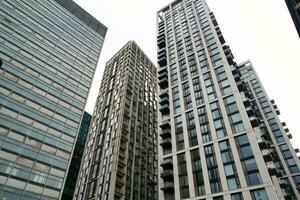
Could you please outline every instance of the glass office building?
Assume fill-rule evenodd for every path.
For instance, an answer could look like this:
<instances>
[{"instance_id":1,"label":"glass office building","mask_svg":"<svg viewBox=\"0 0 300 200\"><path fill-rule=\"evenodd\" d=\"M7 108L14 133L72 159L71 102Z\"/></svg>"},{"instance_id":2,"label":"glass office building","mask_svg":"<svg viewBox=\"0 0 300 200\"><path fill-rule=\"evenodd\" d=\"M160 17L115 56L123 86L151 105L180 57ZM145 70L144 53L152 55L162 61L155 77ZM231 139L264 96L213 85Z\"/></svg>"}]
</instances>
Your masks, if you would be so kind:
<instances>
[{"instance_id":1,"label":"glass office building","mask_svg":"<svg viewBox=\"0 0 300 200\"><path fill-rule=\"evenodd\" d=\"M116 200L126 199L143 200L150 200L157 199L157 116L156 87L157 81L156 68L145 54L134 41L130 41L107 62L93 115L92 121L77 183L74 199L79 200L87 199Z\"/></svg>"},{"instance_id":2,"label":"glass office building","mask_svg":"<svg viewBox=\"0 0 300 200\"><path fill-rule=\"evenodd\" d=\"M157 12L158 79L158 105L159 145L158 149L159 177L159 199L171 200L176 199L215 200L251 200L300 199L298 190L300 181L299 174L300 162L289 140L291 136L278 119L279 112L269 99L259 80L250 62L236 64L230 48L226 43L215 17L204 0L176 0Z\"/></svg>"},{"instance_id":3,"label":"glass office building","mask_svg":"<svg viewBox=\"0 0 300 200\"><path fill-rule=\"evenodd\" d=\"M60 199L78 132L85 105L106 32L107 28L71 0L15 0L1 0L0 7L0 123L0 200L7 200L33 200L37 199L50 200Z\"/></svg>"},{"instance_id":4,"label":"glass office building","mask_svg":"<svg viewBox=\"0 0 300 200\"><path fill-rule=\"evenodd\" d=\"M84 112L80 127L77 138L75 148L73 152L72 158L67 177L66 182L64 186L63 193L61 200L72 200L76 184L77 179L84 150L91 121L92 116L88 113Z\"/></svg>"}]
</instances>

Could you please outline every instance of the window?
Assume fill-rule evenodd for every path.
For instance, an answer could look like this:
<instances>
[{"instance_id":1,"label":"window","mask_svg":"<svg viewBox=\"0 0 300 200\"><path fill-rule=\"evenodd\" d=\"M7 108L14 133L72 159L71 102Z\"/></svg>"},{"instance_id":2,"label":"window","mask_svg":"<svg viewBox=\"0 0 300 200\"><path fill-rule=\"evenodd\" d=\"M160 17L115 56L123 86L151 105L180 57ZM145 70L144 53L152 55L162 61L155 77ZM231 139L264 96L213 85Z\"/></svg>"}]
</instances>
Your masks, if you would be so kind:
<instances>
[{"instance_id":1,"label":"window","mask_svg":"<svg viewBox=\"0 0 300 200\"><path fill-rule=\"evenodd\" d=\"M222 160L224 165L224 169L227 180L227 182L229 190L231 190L239 188L240 186L239 180L235 164L229 142L230 141L227 140L219 142L219 145L221 153Z\"/></svg>"},{"instance_id":2,"label":"window","mask_svg":"<svg viewBox=\"0 0 300 200\"><path fill-rule=\"evenodd\" d=\"M189 188L187 172L186 162L185 158L185 154L183 153L184 154L180 154L177 156L178 162L178 173L179 179L180 195L182 199L187 198L189 198Z\"/></svg>"},{"instance_id":3,"label":"window","mask_svg":"<svg viewBox=\"0 0 300 200\"><path fill-rule=\"evenodd\" d=\"M209 126L209 122L207 117L206 108L204 107L200 107L202 108L198 108L198 114L200 126L201 136L202 134L202 139L203 143L206 143L210 141L211 140L211 136Z\"/></svg>"},{"instance_id":4,"label":"window","mask_svg":"<svg viewBox=\"0 0 300 200\"><path fill-rule=\"evenodd\" d=\"M238 150L239 155L242 162L244 173L245 174L248 185L258 185L262 183L261 177L254 157L253 154L247 135L246 134L235 138L236 143Z\"/></svg>"},{"instance_id":5,"label":"window","mask_svg":"<svg viewBox=\"0 0 300 200\"><path fill-rule=\"evenodd\" d=\"M175 127L176 141L177 151L182 150L184 147L184 142L183 131L182 122L182 118L183 117L179 116L174 119L175 121Z\"/></svg>"},{"instance_id":6,"label":"window","mask_svg":"<svg viewBox=\"0 0 300 200\"><path fill-rule=\"evenodd\" d=\"M205 155L206 157L206 161L208 172L210 182L211 192L213 193L217 193L222 191L221 183L219 175L218 167L215 156L213 145L209 145L204 147Z\"/></svg>"},{"instance_id":7,"label":"window","mask_svg":"<svg viewBox=\"0 0 300 200\"><path fill-rule=\"evenodd\" d=\"M265 189L261 189L257 190L251 191L251 195L253 200L268 200L268 199Z\"/></svg>"},{"instance_id":8,"label":"window","mask_svg":"<svg viewBox=\"0 0 300 200\"><path fill-rule=\"evenodd\" d=\"M218 138L222 138L226 136L227 135L226 130L223 119L220 107L218 102L215 102L210 104L212 114L214 121L214 126L216 131L217 137Z\"/></svg>"},{"instance_id":9,"label":"window","mask_svg":"<svg viewBox=\"0 0 300 200\"><path fill-rule=\"evenodd\" d=\"M233 95L228 97L227 97L224 99L225 105L230 122L232 129L234 133L239 133L245 131L245 130L242 119L239 112L238 108Z\"/></svg>"},{"instance_id":10,"label":"window","mask_svg":"<svg viewBox=\"0 0 300 200\"><path fill-rule=\"evenodd\" d=\"M243 198L242 193L236 193L231 195L231 200L243 200Z\"/></svg>"},{"instance_id":11,"label":"window","mask_svg":"<svg viewBox=\"0 0 300 200\"><path fill-rule=\"evenodd\" d=\"M193 174L194 182L195 192L196 196L200 196L205 195L204 178L203 180L202 168L199 151L199 149L198 149L191 151L191 158Z\"/></svg>"}]
</instances>

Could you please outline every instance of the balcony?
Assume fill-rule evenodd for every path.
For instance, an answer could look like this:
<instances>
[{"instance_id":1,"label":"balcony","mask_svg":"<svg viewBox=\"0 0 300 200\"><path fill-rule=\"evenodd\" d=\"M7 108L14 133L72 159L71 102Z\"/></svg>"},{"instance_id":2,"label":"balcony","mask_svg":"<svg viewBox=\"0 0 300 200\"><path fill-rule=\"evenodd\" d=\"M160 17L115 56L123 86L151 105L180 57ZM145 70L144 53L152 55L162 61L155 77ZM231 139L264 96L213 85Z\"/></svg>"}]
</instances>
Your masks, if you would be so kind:
<instances>
[{"instance_id":1,"label":"balcony","mask_svg":"<svg viewBox=\"0 0 300 200\"><path fill-rule=\"evenodd\" d=\"M219 27L216 27L215 29L216 31L221 44L225 44L225 40Z\"/></svg>"},{"instance_id":2,"label":"balcony","mask_svg":"<svg viewBox=\"0 0 300 200\"><path fill-rule=\"evenodd\" d=\"M243 81L237 81L236 83L239 91L242 92L242 91L246 91L246 89Z\"/></svg>"},{"instance_id":3,"label":"balcony","mask_svg":"<svg viewBox=\"0 0 300 200\"><path fill-rule=\"evenodd\" d=\"M284 129L287 134L289 132L289 128L286 128Z\"/></svg>"},{"instance_id":4,"label":"balcony","mask_svg":"<svg viewBox=\"0 0 300 200\"><path fill-rule=\"evenodd\" d=\"M168 170L163 170L163 171L160 176L162 179L167 180L173 180L173 170L167 169Z\"/></svg>"},{"instance_id":5,"label":"balcony","mask_svg":"<svg viewBox=\"0 0 300 200\"><path fill-rule=\"evenodd\" d=\"M158 96L161 98L165 97L169 97L167 88L166 90L161 91L160 95Z\"/></svg>"},{"instance_id":6,"label":"balcony","mask_svg":"<svg viewBox=\"0 0 300 200\"><path fill-rule=\"evenodd\" d=\"M170 125L170 121L168 120L163 121L160 125L161 130L162 129L166 129L171 128Z\"/></svg>"},{"instance_id":7,"label":"balcony","mask_svg":"<svg viewBox=\"0 0 300 200\"><path fill-rule=\"evenodd\" d=\"M255 116L256 113L255 112L253 108L252 107L251 105L250 107L246 107L246 111L248 116L250 117Z\"/></svg>"},{"instance_id":8,"label":"balcony","mask_svg":"<svg viewBox=\"0 0 300 200\"><path fill-rule=\"evenodd\" d=\"M295 151L295 153L299 153L300 152L299 148L294 149Z\"/></svg>"},{"instance_id":9,"label":"balcony","mask_svg":"<svg viewBox=\"0 0 300 200\"><path fill-rule=\"evenodd\" d=\"M213 13L214 12L210 12L210 14L212 21L214 25L214 26L218 26L217 20L216 19Z\"/></svg>"},{"instance_id":10,"label":"balcony","mask_svg":"<svg viewBox=\"0 0 300 200\"><path fill-rule=\"evenodd\" d=\"M286 122L283 122L281 123L284 128L286 126Z\"/></svg>"},{"instance_id":11,"label":"balcony","mask_svg":"<svg viewBox=\"0 0 300 200\"><path fill-rule=\"evenodd\" d=\"M165 192L173 192L174 190L174 183L172 182L167 181L167 183L166 181L161 189L162 190Z\"/></svg>"},{"instance_id":12,"label":"balcony","mask_svg":"<svg viewBox=\"0 0 300 200\"><path fill-rule=\"evenodd\" d=\"M290 140L291 139L293 138L291 133L288 133L287 136Z\"/></svg>"},{"instance_id":13,"label":"balcony","mask_svg":"<svg viewBox=\"0 0 300 200\"><path fill-rule=\"evenodd\" d=\"M165 37L164 34L160 34L158 38L157 36L157 43L159 44L157 44L159 48L163 48L166 47Z\"/></svg>"},{"instance_id":14,"label":"balcony","mask_svg":"<svg viewBox=\"0 0 300 200\"><path fill-rule=\"evenodd\" d=\"M167 96L162 98L161 98L159 103L161 106L165 105L169 105L169 97Z\"/></svg>"},{"instance_id":15,"label":"balcony","mask_svg":"<svg viewBox=\"0 0 300 200\"><path fill-rule=\"evenodd\" d=\"M160 143L161 146L164 147L171 147L172 143L171 138L163 138Z\"/></svg>"},{"instance_id":16,"label":"balcony","mask_svg":"<svg viewBox=\"0 0 300 200\"><path fill-rule=\"evenodd\" d=\"M260 138L257 140L260 148L263 149L269 149L271 145L271 143L263 138Z\"/></svg>"},{"instance_id":17,"label":"balcony","mask_svg":"<svg viewBox=\"0 0 300 200\"><path fill-rule=\"evenodd\" d=\"M169 114L170 112L169 105L167 104L164 105L160 107L162 108L159 109L162 114L165 115Z\"/></svg>"},{"instance_id":18,"label":"balcony","mask_svg":"<svg viewBox=\"0 0 300 200\"><path fill-rule=\"evenodd\" d=\"M285 188L288 187L289 184L287 180L285 179L279 179L279 184L281 188Z\"/></svg>"},{"instance_id":19,"label":"balcony","mask_svg":"<svg viewBox=\"0 0 300 200\"><path fill-rule=\"evenodd\" d=\"M250 121L251 124L253 128L258 127L260 125L260 121L254 116L253 117L249 117Z\"/></svg>"},{"instance_id":20,"label":"balcony","mask_svg":"<svg viewBox=\"0 0 300 200\"><path fill-rule=\"evenodd\" d=\"M172 158L170 158L163 160L163 162L159 165L165 169L172 169L173 167L173 163Z\"/></svg>"},{"instance_id":21,"label":"balcony","mask_svg":"<svg viewBox=\"0 0 300 200\"><path fill-rule=\"evenodd\" d=\"M167 65L167 58L165 48L164 48L158 51L158 64L161 66L159 67L163 67Z\"/></svg>"},{"instance_id":22,"label":"balcony","mask_svg":"<svg viewBox=\"0 0 300 200\"><path fill-rule=\"evenodd\" d=\"M263 157L265 161L265 162L269 162L273 161L273 157L270 152L269 150L265 149L264 149L260 152L262 152Z\"/></svg>"},{"instance_id":23,"label":"balcony","mask_svg":"<svg viewBox=\"0 0 300 200\"><path fill-rule=\"evenodd\" d=\"M267 163L267 165L268 171L271 176L276 176L277 174L277 170L275 165L272 161L272 163Z\"/></svg>"},{"instance_id":24,"label":"balcony","mask_svg":"<svg viewBox=\"0 0 300 200\"><path fill-rule=\"evenodd\" d=\"M159 75L165 73L167 73L168 72L167 67L163 67L159 69L158 72Z\"/></svg>"},{"instance_id":25,"label":"balcony","mask_svg":"<svg viewBox=\"0 0 300 200\"><path fill-rule=\"evenodd\" d=\"M243 101L244 106L247 107L251 106L251 104L249 100L244 100L246 101Z\"/></svg>"},{"instance_id":26,"label":"balcony","mask_svg":"<svg viewBox=\"0 0 300 200\"><path fill-rule=\"evenodd\" d=\"M163 72L158 75L158 80L160 80L164 78L168 78L168 72L166 71Z\"/></svg>"},{"instance_id":27,"label":"balcony","mask_svg":"<svg viewBox=\"0 0 300 200\"><path fill-rule=\"evenodd\" d=\"M162 22L159 22L159 28L164 27L164 21L160 21Z\"/></svg>"},{"instance_id":28,"label":"balcony","mask_svg":"<svg viewBox=\"0 0 300 200\"><path fill-rule=\"evenodd\" d=\"M169 137L170 139L171 135L171 129L169 128L165 128L167 129L163 129L160 134L161 137L164 138L168 138Z\"/></svg>"},{"instance_id":29,"label":"balcony","mask_svg":"<svg viewBox=\"0 0 300 200\"><path fill-rule=\"evenodd\" d=\"M168 79L166 78L164 78L160 80L159 81L158 83L162 90L163 89L164 89L168 87Z\"/></svg>"},{"instance_id":30,"label":"balcony","mask_svg":"<svg viewBox=\"0 0 300 200\"><path fill-rule=\"evenodd\" d=\"M276 114L279 115L281 114L279 110L275 110Z\"/></svg>"},{"instance_id":31,"label":"balcony","mask_svg":"<svg viewBox=\"0 0 300 200\"><path fill-rule=\"evenodd\" d=\"M229 46L228 45L224 45L226 46L223 46L223 49L226 56L227 60L230 65L234 64L234 57Z\"/></svg>"}]
</instances>

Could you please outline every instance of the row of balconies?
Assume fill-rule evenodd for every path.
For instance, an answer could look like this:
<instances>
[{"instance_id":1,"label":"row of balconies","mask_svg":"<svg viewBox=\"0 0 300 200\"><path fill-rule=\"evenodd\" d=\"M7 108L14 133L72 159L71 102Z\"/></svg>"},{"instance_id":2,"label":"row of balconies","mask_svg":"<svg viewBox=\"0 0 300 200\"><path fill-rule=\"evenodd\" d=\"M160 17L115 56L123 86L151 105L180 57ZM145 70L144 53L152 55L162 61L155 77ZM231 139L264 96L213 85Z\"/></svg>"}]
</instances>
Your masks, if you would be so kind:
<instances>
[{"instance_id":1,"label":"row of balconies","mask_svg":"<svg viewBox=\"0 0 300 200\"><path fill-rule=\"evenodd\" d=\"M161 189L162 190L165 192L173 192L174 190L173 173L173 163L172 158L171 158L164 160L161 164L161 168L162 166L163 170L160 176L164 181L164 183Z\"/></svg>"},{"instance_id":2,"label":"row of balconies","mask_svg":"<svg viewBox=\"0 0 300 200\"><path fill-rule=\"evenodd\" d=\"M280 115L281 114L278 108L278 107L273 99L272 98L271 102L274 109L277 115Z\"/></svg>"},{"instance_id":3,"label":"row of balconies","mask_svg":"<svg viewBox=\"0 0 300 200\"><path fill-rule=\"evenodd\" d=\"M224 45L223 48L225 55L227 60L230 65L234 64L234 57L229 46L228 45Z\"/></svg>"},{"instance_id":4,"label":"row of balconies","mask_svg":"<svg viewBox=\"0 0 300 200\"><path fill-rule=\"evenodd\" d=\"M218 23L213 13L214 12L210 12L210 16L213 23L215 27L218 26Z\"/></svg>"},{"instance_id":5,"label":"row of balconies","mask_svg":"<svg viewBox=\"0 0 300 200\"><path fill-rule=\"evenodd\" d=\"M221 45L225 44L225 40L219 27L217 26L215 29L221 44L223 44Z\"/></svg>"}]
</instances>

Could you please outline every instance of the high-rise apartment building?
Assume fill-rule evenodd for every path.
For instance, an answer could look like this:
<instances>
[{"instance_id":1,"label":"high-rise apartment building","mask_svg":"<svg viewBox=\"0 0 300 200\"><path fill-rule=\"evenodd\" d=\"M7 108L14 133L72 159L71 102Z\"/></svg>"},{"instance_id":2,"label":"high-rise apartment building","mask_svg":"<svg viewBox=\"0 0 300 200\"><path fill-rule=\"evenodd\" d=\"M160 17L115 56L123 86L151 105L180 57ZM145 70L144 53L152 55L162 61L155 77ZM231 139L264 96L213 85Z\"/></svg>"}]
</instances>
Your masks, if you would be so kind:
<instances>
[{"instance_id":1,"label":"high-rise apartment building","mask_svg":"<svg viewBox=\"0 0 300 200\"><path fill-rule=\"evenodd\" d=\"M289 10L289 11L294 23L299 36L300 38L300 0L285 0L286 3Z\"/></svg>"},{"instance_id":2,"label":"high-rise apartment building","mask_svg":"<svg viewBox=\"0 0 300 200\"><path fill-rule=\"evenodd\" d=\"M70 164L68 173L65 185L64 184L63 194L61 200L72 200L75 188L78 175L83 154L90 125L92 116L88 113L84 112L81 122L80 128L78 134L75 147L73 152L72 159Z\"/></svg>"},{"instance_id":3,"label":"high-rise apartment building","mask_svg":"<svg viewBox=\"0 0 300 200\"><path fill-rule=\"evenodd\" d=\"M149 59L135 42L130 41L107 62L97 100L94 110L92 121L77 183L74 199L79 200L86 199L117 200L121 199L148 200L157 199L157 106L156 95L157 83L156 68Z\"/></svg>"},{"instance_id":4,"label":"high-rise apartment building","mask_svg":"<svg viewBox=\"0 0 300 200\"><path fill-rule=\"evenodd\" d=\"M106 32L106 27L99 22L71 0L0 0L0 7L0 125L0 200L36 200L40 199L47 200L55 200L60 199L78 132L85 105Z\"/></svg>"},{"instance_id":5,"label":"high-rise apartment building","mask_svg":"<svg viewBox=\"0 0 300 200\"><path fill-rule=\"evenodd\" d=\"M298 190L300 181L299 171L300 162L289 140L290 135L278 119L278 110L268 98L250 62L246 62L239 65L235 63L230 48L226 44L214 15L209 9L204 0L176 0L157 12L158 77L159 115L158 113L159 137L158 158L159 168L158 173L159 199L171 200L176 199L217 200L251 200L300 199Z\"/></svg>"}]
</instances>

